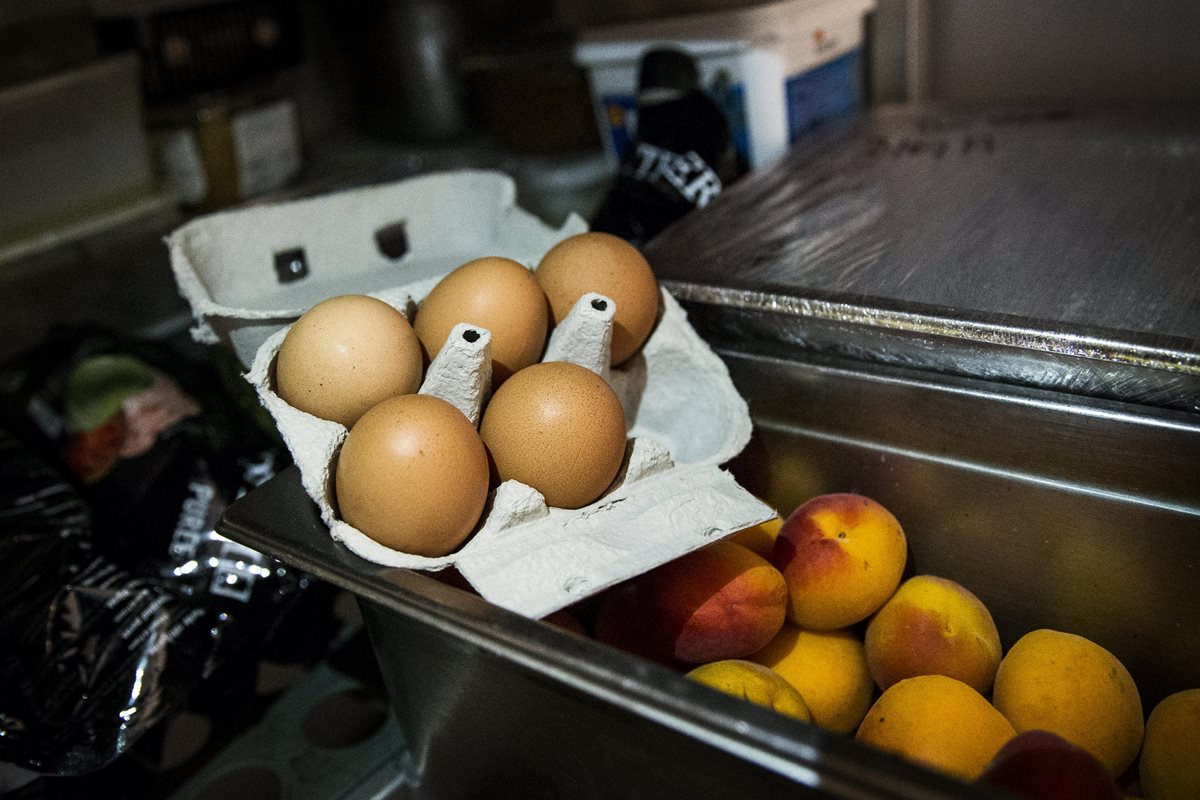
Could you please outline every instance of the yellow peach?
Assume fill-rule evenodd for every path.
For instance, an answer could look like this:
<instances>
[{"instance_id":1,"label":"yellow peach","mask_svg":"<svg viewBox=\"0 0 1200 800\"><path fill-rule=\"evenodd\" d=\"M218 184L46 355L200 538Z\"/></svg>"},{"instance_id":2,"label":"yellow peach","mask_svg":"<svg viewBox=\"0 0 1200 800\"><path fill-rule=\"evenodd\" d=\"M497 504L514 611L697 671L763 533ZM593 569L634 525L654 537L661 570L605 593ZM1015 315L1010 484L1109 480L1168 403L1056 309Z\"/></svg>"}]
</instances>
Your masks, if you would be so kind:
<instances>
[{"instance_id":1,"label":"yellow peach","mask_svg":"<svg viewBox=\"0 0 1200 800\"><path fill-rule=\"evenodd\" d=\"M1050 731L1091 752L1116 778L1132 764L1142 743L1144 726L1140 695L1129 672L1114 655L1099 645L1081 636L1042 628L1026 634L1013 645L1000 663L993 690L993 701L1018 732L1036 729Z\"/></svg>"},{"instance_id":2,"label":"yellow peach","mask_svg":"<svg viewBox=\"0 0 1200 800\"><path fill-rule=\"evenodd\" d=\"M1154 707L1146 723L1143 748L1139 765L1140 782L1149 800L1194 800L1200 797L1200 688L1175 693L1165 698Z\"/></svg>"},{"instance_id":3,"label":"yellow peach","mask_svg":"<svg viewBox=\"0 0 1200 800\"><path fill-rule=\"evenodd\" d=\"M935 576L919 575L905 581L871 619L865 634L866 657L873 680L883 691L901 679L927 674L941 674L961 680L982 694L989 694L1002 654L1000 637L990 612L977 596L956 582Z\"/></svg>"},{"instance_id":4,"label":"yellow peach","mask_svg":"<svg viewBox=\"0 0 1200 800\"><path fill-rule=\"evenodd\" d=\"M769 560L772 555L776 538L783 523L782 519L778 515L766 521L734 533L726 540L742 545L764 558Z\"/></svg>"},{"instance_id":5,"label":"yellow peach","mask_svg":"<svg viewBox=\"0 0 1200 800\"><path fill-rule=\"evenodd\" d=\"M854 733L872 702L873 686L862 641L851 630L811 631L787 623L765 648L751 655L749 659L768 667L783 676L805 698L815 724L842 735Z\"/></svg>"},{"instance_id":6,"label":"yellow peach","mask_svg":"<svg viewBox=\"0 0 1200 800\"><path fill-rule=\"evenodd\" d=\"M897 519L878 502L857 494L837 493L816 496L800 506L784 522L775 543L771 561L784 575L790 594L789 619L801 627L820 630L843 628L864 620L881 607L897 588L907 560L907 539Z\"/></svg>"},{"instance_id":7,"label":"yellow peach","mask_svg":"<svg viewBox=\"0 0 1200 800\"><path fill-rule=\"evenodd\" d=\"M695 668L686 674L688 678L728 694L770 709L787 716L807 722L812 720L809 708L801 694L781 676L770 669L754 662L737 659L729 659L709 663Z\"/></svg>"}]
</instances>

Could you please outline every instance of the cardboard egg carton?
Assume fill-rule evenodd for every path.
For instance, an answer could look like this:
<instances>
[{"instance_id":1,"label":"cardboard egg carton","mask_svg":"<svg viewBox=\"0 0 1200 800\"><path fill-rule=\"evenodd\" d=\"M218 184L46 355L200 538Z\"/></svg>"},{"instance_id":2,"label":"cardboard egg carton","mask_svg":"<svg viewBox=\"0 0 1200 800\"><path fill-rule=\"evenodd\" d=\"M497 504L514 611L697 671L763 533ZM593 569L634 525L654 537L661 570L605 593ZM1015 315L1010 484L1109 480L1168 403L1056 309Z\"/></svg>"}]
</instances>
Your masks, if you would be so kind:
<instances>
[{"instance_id":1,"label":"cardboard egg carton","mask_svg":"<svg viewBox=\"0 0 1200 800\"><path fill-rule=\"evenodd\" d=\"M748 411L724 364L688 324L683 308L663 290L661 316L640 353L619 368L610 368L608 357L615 303L599 294L586 295L552 332L542 361L570 361L595 371L612 386L626 412L627 452L616 480L598 500L577 510L548 507L539 492L514 480L506 481L492 492L476 531L458 551L436 559L384 547L338 517L333 487L336 456L348 429L293 408L274 393L274 362L289 325L277 325L256 348L247 378L274 419L297 464L305 491L315 502L333 537L358 555L381 565L424 570L456 567L486 600L533 618L544 616L743 528L770 518L775 512L747 492L720 466L742 450L752 433ZM427 371L420 391L447 399L478 426L490 384L490 331L465 323L458 325ZM384 300L412 319L418 305L441 277L472 257L506 254L499 251L446 255L439 274L387 288L364 287L349 279L324 296L361 292ZM520 238L530 256L519 260L531 269L552 244L578 231L542 228ZM347 228L370 228L378 216L370 213L362 220L342 219ZM321 209L307 206L305 220ZM509 234L496 230L497 243ZM459 195L457 202L478 202ZM441 178L454 182L455 172Z\"/></svg>"}]
</instances>

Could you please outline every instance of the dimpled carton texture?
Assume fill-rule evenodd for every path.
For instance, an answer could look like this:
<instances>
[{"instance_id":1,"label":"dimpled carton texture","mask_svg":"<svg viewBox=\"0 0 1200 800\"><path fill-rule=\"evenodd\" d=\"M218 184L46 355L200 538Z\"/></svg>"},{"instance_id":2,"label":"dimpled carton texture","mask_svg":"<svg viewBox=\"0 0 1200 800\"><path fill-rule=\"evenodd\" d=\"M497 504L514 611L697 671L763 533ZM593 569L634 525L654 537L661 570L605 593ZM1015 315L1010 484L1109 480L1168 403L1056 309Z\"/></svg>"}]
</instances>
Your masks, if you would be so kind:
<instances>
[{"instance_id":1,"label":"dimpled carton texture","mask_svg":"<svg viewBox=\"0 0 1200 800\"><path fill-rule=\"evenodd\" d=\"M628 430L626 457L616 480L598 500L579 510L548 507L538 491L512 480L494 489L475 533L458 551L438 559L405 553L381 545L337 517L332 471L347 428L294 409L274 393L273 366L290 321L275 324L255 350L247 377L272 415L297 464L305 491L314 500L333 537L358 555L381 565L426 570L455 566L486 600L532 618L543 616L743 528L770 518L775 512L743 489L720 465L740 452L752 434L749 414L723 363L694 331L676 300L663 290L661 318L641 352L620 368L609 368L607 355L615 304L601 295L587 294L551 335L544 360L570 361L595 371L613 387L625 411ZM440 278L468 259L488 255L511 255L532 269L552 244L581 230L575 217L557 232L529 219L512 204L511 182L502 176L493 182L480 181L478 173L450 173L406 182L433 185L439 203L486 208L497 200L508 212L477 216L473 222L490 230L468 236L475 250L447 247L423 254L413 240L412 259L428 260L428 273L411 282L385 287L371 284L378 274L347 272L341 282L324 283L280 318L294 317L323 297L354 292L374 295L412 318L419 303ZM490 382L490 333L481 327L460 324L430 366L420 391L445 398L478 425ZM274 241L299 241L307 251L325 247L314 238L335 225L304 226L336 214L344 243L368 238L380 220L408 214L395 204L385 214L365 203L335 195L272 208L272 223L290 228L291 239L277 232ZM197 307L198 336L219 339L210 307ZM372 191L377 199L405 196L400 185ZM236 315L222 310L219 321L236 325ZM361 254L354 244L342 260L348 263ZM254 328L263 325L264 316L247 316ZM470 220L455 209L447 218ZM291 206L300 206L294 220L286 213ZM256 244L247 244L261 256L267 250ZM260 309L273 302L258 294ZM217 219L266 209L221 214ZM503 229L513 219L519 231ZM194 227L192 237L205 235Z\"/></svg>"}]
</instances>

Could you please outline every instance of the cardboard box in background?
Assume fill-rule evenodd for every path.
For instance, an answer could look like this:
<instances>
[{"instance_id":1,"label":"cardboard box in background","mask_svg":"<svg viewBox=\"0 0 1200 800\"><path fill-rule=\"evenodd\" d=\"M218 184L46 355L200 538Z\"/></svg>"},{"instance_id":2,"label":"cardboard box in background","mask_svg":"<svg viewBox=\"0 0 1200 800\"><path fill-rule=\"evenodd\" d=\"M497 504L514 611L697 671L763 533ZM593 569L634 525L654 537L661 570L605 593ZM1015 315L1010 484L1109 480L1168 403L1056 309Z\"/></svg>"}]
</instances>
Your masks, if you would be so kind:
<instances>
[{"instance_id":1,"label":"cardboard box in background","mask_svg":"<svg viewBox=\"0 0 1200 800\"><path fill-rule=\"evenodd\" d=\"M800 136L822 122L856 113L863 104L863 16L874 8L874 0L787 0L750 7L590 27L581 31L575 59L588 70L597 120L606 151L613 160L621 159L636 135L637 78L640 59L645 52L661 46L676 46L695 57L702 85L726 112L739 153L753 169L773 163Z\"/></svg>"}]
</instances>

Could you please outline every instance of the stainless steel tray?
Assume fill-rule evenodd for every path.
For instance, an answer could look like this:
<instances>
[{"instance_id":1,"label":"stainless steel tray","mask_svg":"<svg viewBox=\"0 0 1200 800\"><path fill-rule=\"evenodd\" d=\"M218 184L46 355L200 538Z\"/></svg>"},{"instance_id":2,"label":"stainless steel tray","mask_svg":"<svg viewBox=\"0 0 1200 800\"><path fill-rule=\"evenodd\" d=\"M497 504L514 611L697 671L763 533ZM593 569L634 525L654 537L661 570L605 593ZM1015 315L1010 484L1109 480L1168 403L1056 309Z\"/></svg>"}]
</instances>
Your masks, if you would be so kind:
<instances>
[{"instance_id":1,"label":"stainless steel tray","mask_svg":"<svg viewBox=\"0 0 1200 800\"><path fill-rule=\"evenodd\" d=\"M956 113L899 106L879 109L857 121L805 139L772 169L752 174L651 241L645 250L656 272L687 307L701 333L733 339L768 338L813 350L1063 391L1192 410L1200 407L1200 113L994 110Z\"/></svg>"},{"instance_id":2,"label":"stainless steel tray","mask_svg":"<svg viewBox=\"0 0 1200 800\"><path fill-rule=\"evenodd\" d=\"M1049 626L1089 636L1121 657L1139 683L1147 712L1166 693L1200 685L1200 419L1194 414L824 357L751 341L719 350L749 404L757 433L731 467L742 482L786 512L813 493L859 490L893 509L909 534L912 572L943 574L971 588L992 608L1006 648L1024 631ZM225 535L296 565L359 596L391 699L411 748L411 786L416 797L710 798L796 796L818 798L985 798L991 795L691 683L673 672L595 642L504 611L427 574L382 568L356 557L331 539L290 469L231 506L217 528Z\"/></svg>"}]
</instances>

